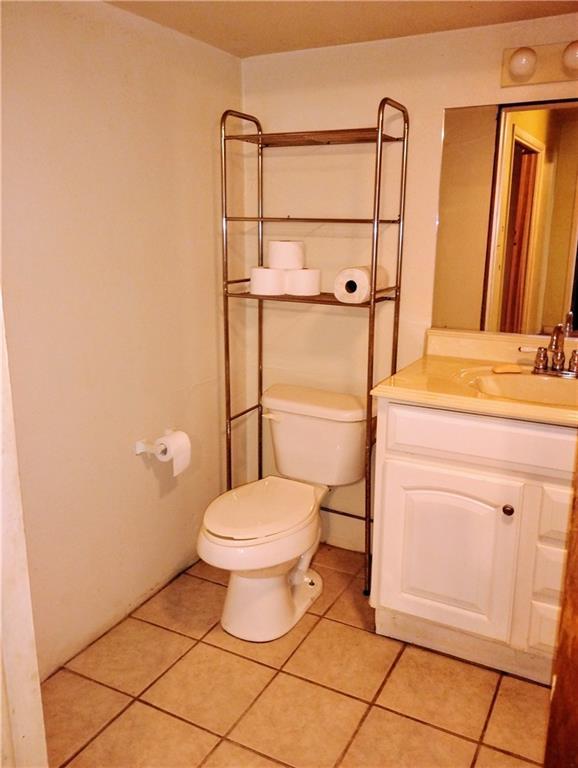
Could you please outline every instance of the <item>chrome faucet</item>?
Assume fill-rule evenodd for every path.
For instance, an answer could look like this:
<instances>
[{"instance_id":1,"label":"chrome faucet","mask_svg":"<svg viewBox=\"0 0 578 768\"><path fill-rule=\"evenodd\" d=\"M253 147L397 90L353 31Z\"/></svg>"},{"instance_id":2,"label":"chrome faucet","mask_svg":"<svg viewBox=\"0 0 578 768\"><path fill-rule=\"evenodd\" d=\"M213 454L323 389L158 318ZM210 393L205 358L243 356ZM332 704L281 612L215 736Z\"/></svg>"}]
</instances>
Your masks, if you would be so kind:
<instances>
[{"instance_id":1,"label":"chrome faucet","mask_svg":"<svg viewBox=\"0 0 578 768\"><path fill-rule=\"evenodd\" d=\"M564 348L564 344L565 338L571 334L573 329L573 314L571 310L566 314L565 323L560 323L555 326L552 333L548 347L539 347L537 353L534 366L534 373L538 373L542 374L547 373L563 376L578 376L577 367L577 359L576 350L572 355L568 371L564 370L565 355ZM551 352L551 364L548 369L548 352Z\"/></svg>"}]
</instances>

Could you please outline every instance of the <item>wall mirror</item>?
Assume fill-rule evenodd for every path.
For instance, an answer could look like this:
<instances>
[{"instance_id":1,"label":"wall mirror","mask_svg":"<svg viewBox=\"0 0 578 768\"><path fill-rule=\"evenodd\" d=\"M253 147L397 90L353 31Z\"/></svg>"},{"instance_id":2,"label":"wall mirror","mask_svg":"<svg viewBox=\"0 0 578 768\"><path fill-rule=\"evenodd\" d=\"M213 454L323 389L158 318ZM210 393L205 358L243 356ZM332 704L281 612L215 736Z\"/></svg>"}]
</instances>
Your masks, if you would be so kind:
<instances>
[{"instance_id":1,"label":"wall mirror","mask_svg":"<svg viewBox=\"0 0 578 768\"><path fill-rule=\"evenodd\" d=\"M562 321L570 307L574 310L574 330L578 327L578 279L577 256L578 216L578 100L517 105L487 106L449 109L445 112L433 311L433 327L525 333L550 333L554 325Z\"/></svg>"}]
</instances>

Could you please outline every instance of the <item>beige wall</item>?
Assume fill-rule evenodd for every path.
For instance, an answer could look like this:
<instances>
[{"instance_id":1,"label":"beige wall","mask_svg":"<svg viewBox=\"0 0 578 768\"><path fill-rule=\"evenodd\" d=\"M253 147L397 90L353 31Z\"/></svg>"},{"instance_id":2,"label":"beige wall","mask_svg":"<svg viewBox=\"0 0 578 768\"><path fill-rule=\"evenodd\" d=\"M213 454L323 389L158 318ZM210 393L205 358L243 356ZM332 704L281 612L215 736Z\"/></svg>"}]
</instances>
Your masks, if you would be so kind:
<instances>
[{"instance_id":1,"label":"beige wall","mask_svg":"<svg viewBox=\"0 0 578 768\"><path fill-rule=\"evenodd\" d=\"M479 330L482 304L496 133L497 108L493 106L447 110L444 123L444 137L439 206L439 225L436 258L432 321L434 327Z\"/></svg>"},{"instance_id":2,"label":"beige wall","mask_svg":"<svg viewBox=\"0 0 578 768\"><path fill-rule=\"evenodd\" d=\"M234 57L102 3L16 3L3 3L4 277L7 329L33 605L41 673L43 677L111 625L194 558L195 536L206 503L221 490L220 360L218 290L218 126L222 110L240 105L240 63ZM175 480L170 466L134 456L134 442L141 437L154 438L170 427L187 430L192 440L192 466Z\"/></svg>"}]
</instances>

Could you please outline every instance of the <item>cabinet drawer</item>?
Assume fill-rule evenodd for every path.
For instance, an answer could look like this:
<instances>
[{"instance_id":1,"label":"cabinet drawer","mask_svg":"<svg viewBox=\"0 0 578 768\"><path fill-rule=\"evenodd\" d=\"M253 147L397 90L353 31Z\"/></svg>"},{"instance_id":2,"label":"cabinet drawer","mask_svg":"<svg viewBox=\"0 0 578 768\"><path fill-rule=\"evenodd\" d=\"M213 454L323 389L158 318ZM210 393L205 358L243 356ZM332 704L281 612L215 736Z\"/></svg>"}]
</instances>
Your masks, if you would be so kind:
<instances>
[{"instance_id":1,"label":"cabinet drawer","mask_svg":"<svg viewBox=\"0 0 578 768\"><path fill-rule=\"evenodd\" d=\"M541 538L552 539L563 544L566 541L573 494L572 489L559 486L549 485L544 485L541 505L539 534Z\"/></svg>"},{"instance_id":2,"label":"cabinet drawer","mask_svg":"<svg viewBox=\"0 0 578 768\"><path fill-rule=\"evenodd\" d=\"M557 637L557 631L561 608L536 601L532 601L530 619L530 624L528 640L528 648L549 652L551 653L555 648Z\"/></svg>"},{"instance_id":3,"label":"cabinet drawer","mask_svg":"<svg viewBox=\"0 0 578 768\"><path fill-rule=\"evenodd\" d=\"M566 551L560 548L543 544L538 544L536 548L536 557L534 575L534 595L540 599L548 599L559 601L561 592L565 557Z\"/></svg>"},{"instance_id":4,"label":"cabinet drawer","mask_svg":"<svg viewBox=\"0 0 578 768\"><path fill-rule=\"evenodd\" d=\"M576 442L576 431L570 428L560 427L443 411L433 409L393 404L389 407L387 435L387 450L392 451L452 458L456 460L525 471L540 475L547 474L571 474L574 469L574 458Z\"/></svg>"}]
</instances>

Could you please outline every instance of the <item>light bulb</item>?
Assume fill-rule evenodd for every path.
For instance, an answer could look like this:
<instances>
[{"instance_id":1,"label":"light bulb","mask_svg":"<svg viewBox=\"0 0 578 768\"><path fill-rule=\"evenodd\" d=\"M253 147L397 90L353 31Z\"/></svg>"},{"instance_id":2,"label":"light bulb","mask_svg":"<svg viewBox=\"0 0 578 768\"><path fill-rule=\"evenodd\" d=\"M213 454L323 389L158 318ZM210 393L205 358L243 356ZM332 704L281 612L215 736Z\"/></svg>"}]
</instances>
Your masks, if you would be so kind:
<instances>
[{"instance_id":1,"label":"light bulb","mask_svg":"<svg viewBox=\"0 0 578 768\"><path fill-rule=\"evenodd\" d=\"M516 78L528 78L535 72L537 57L535 50L529 47L520 47L512 55L509 62L509 70L511 75Z\"/></svg>"},{"instance_id":2,"label":"light bulb","mask_svg":"<svg viewBox=\"0 0 578 768\"><path fill-rule=\"evenodd\" d=\"M562 56L562 61L565 68L570 71L574 72L578 71L578 40L570 43L565 49Z\"/></svg>"}]
</instances>

